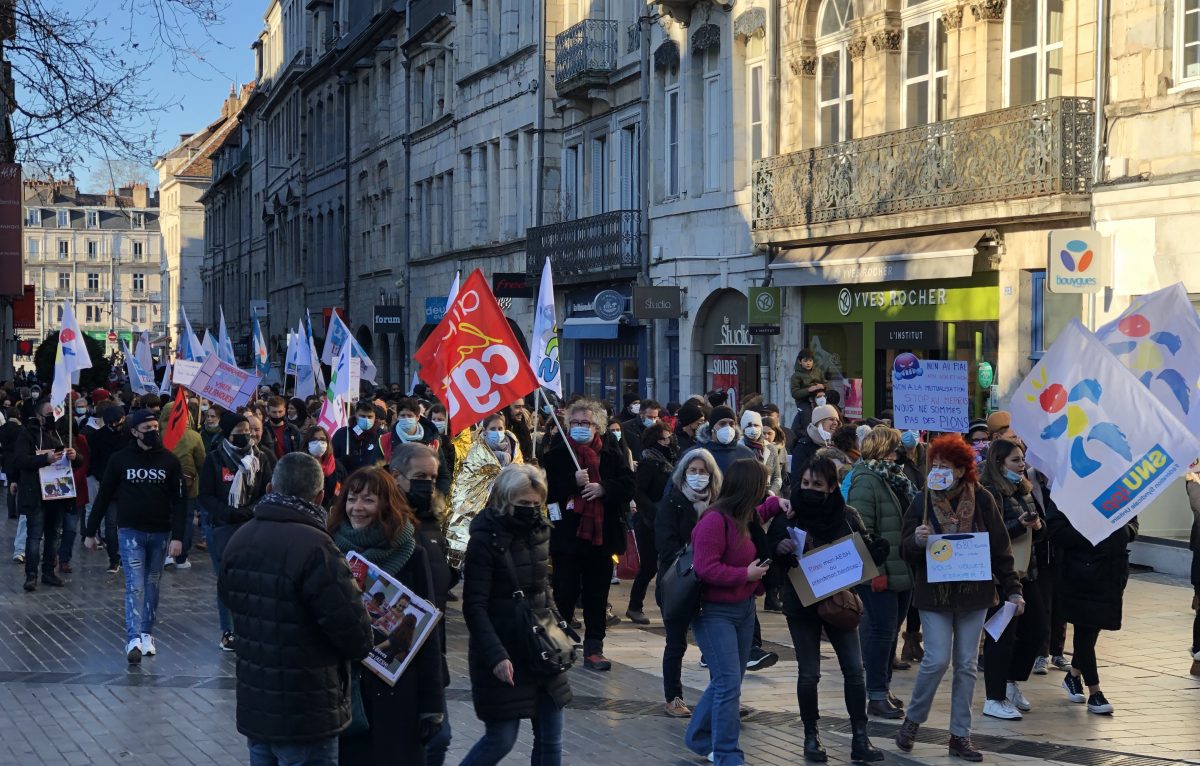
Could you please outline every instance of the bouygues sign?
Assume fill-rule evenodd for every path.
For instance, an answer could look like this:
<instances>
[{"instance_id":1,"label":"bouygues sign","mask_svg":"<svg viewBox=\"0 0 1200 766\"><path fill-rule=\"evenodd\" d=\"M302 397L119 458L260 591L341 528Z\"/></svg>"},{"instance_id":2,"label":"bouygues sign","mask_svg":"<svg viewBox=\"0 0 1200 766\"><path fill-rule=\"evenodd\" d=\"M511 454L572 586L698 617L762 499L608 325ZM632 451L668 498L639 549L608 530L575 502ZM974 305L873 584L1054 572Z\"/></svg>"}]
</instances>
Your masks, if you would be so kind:
<instances>
[{"instance_id":1,"label":"bouygues sign","mask_svg":"<svg viewBox=\"0 0 1200 766\"><path fill-rule=\"evenodd\" d=\"M1106 242L1103 236L1090 229L1055 230L1049 234L1049 253L1046 284L1052 293L1086 294L1099 292L1106 285Z\"/></svg>"}]
</instances>

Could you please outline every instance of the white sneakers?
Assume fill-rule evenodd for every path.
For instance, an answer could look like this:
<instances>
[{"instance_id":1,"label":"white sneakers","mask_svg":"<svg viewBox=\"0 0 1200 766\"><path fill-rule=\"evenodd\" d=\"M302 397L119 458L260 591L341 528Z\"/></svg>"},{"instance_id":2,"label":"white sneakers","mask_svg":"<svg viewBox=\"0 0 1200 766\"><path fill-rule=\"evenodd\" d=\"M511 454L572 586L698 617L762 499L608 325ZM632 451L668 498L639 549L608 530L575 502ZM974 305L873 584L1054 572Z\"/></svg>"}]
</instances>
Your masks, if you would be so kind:
<instances>
[{"instance_id":1,"label":"white sneakers","mask_svg":"<svg viewBox=\"0 0 1200 766\"><path fill-rule=\"evenodd\" d=\"M141 641L140 637L129 641L126 648L127 660L129 664L139 664L142 657Z\"/></svg>"},{"instance_id":2,"label":"white sneakers","mask_svg":"<svg viewBox=\"0 0 1200 766\"><path fill-rule=\"evenodd\" d=\"M1009 700L993 700L989 699L985 701L983 709L983 714L990 717L1008 720L1020 720L1024 717L1013 705Z\"/></svg>"},{"instance_id":3,"label":"white sneakers","mask_svg":"<svg viewBox=\"0 0 1200 766\"><path fill-rule=\"evenodd\" d=\"M149 634L141 634L141 650L143 655L147 656L151 656L157 653L156 645L153 637Z\"/></svg>"},{"instance_id":4,"label":"white sneakers","mask_svg":"<svg viewBox=\"0 0 1200 766\"><path fill-rule=\"evenodd\" d=\"M1009 682L1007 685L1006 695L1009 702L1020 711L1027 712L1032 710L1032 705L1020 690L1019 685L1015 682Z\"/></svg>"}]
</instances>

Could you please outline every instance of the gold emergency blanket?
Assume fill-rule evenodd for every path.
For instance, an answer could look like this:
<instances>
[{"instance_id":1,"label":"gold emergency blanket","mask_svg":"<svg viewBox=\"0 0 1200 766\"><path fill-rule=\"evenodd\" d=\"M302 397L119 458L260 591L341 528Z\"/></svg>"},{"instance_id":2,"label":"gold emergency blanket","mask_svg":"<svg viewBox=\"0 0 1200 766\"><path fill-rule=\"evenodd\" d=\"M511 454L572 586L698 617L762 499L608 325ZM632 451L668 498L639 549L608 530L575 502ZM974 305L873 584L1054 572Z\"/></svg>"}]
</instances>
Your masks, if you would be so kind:
<instances>
[{"instance_id":1,"label":"gold emergency blanket","mask_svg":"<svg viewBox=\"0 0 1200 766\"><path fill-rule=\"evenodd\" d=\"M484 431L478 431L460 464L451 484L445 533L448 544L448 560L453 568L461 568L467 545L471 521L486 507L494 481L501 469L499 462L492 450L484 441ZM521 452L510 432L508 436L514 446L513 464L523 463Z\"/></svg>"}]
</instances>

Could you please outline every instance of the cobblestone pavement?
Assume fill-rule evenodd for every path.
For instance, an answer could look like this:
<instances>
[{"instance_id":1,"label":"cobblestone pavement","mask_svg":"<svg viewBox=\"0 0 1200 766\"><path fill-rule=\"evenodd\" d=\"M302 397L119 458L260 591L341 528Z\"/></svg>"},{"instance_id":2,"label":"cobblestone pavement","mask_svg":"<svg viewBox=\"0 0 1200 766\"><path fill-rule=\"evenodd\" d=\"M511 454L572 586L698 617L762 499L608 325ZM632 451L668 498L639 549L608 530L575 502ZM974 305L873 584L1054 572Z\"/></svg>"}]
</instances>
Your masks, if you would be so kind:
<instances>
[{"instance_id":1,"label":"cobblestone pavement","mask_svg":"<svg viewBox=\"0 0 1200 766\"><path fill-rule=\"evenodd\" d=\"M16 521L0 522L0 703L0 766L43 764L245 764L245 744L234 724L234 660L217 648L214 577L205 553L196 553L192 569L164 574L157 640L160 653L131 669L123 654L122 580L104 573L104 554L77 554L76 571L66 588L41 587L34 595L22 592L23 567L8 563ZM1102 685L1118 711L1111 717L1090 716L1082 706L1067 703L1060 687L1061 672L1033 678L1022 688L1036 708L1019 722L976 717L976 737L989 762L1067 763L1112 766L1155 766L1200 761L1200 680L1188 675L1192 593L1184 582L1150 574L1135 575L1126 596L1126 630L1101 635ZM625 621L611 630L606 652L616 665L611 673L599 674L577 668L570 673L576 700L567 716L564 764L704 764L681 746L685 722L666 717L661 708L661 636L655 622L644 630ZM743 746L753 766L781 766L800 762L801 736L794 693L795 665L784 620L779 614L761 614L765 640L783 659L772 669L747 675L743 702L753 710L743 726ZM452 686L448 692L454 736L449 763L457 763L483 730L471 708L461 616L450 610ZM872 721L871 734L892 763L948 764L945 743L949 699L946 683L915 751L900 755L889 739L895 723ZM848 723L840 704L840 674L828 645L823 647L823 736L834 764L848 761ZM694 704L708 679L693 647L685 659L685 698ZM907 699L915 671L896 672L894 692ZM531 741L527 725L509 763L527 761ZM612 604L623 614L627 585L613 587ZM977 712L982 704L982 678L977 688Z\"/></svg>"}]
</instances>

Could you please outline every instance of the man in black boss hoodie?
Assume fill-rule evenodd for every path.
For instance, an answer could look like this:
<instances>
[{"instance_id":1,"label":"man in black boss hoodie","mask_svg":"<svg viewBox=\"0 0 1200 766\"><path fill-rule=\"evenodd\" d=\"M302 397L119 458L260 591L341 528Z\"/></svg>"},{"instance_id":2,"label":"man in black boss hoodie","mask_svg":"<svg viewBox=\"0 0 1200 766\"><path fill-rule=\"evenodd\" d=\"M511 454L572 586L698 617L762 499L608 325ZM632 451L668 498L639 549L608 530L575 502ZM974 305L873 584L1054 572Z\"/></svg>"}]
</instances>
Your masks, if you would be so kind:
<instances>
[{"instance_id":1,"label":"man in black boss hoodie","mask_svg":"<svg viewBox=\"0 0 1200 766\"><path fill-rule=\"evenodd\" d=\"M153 629L165 556L180 556L186 515L180 460L163 447L157 417L148 409L139 409L128 415L127 423L134 440L130 446L111 456L87 521L84 545L90 550L95 550L97 529L114 497L118 502L117 531L125 579L125 619L127 634L126 656L130 664L139 663L143 655L156 655Z\"/></svg>"}]
</instances>

